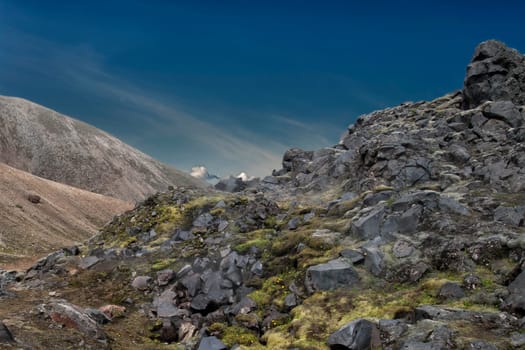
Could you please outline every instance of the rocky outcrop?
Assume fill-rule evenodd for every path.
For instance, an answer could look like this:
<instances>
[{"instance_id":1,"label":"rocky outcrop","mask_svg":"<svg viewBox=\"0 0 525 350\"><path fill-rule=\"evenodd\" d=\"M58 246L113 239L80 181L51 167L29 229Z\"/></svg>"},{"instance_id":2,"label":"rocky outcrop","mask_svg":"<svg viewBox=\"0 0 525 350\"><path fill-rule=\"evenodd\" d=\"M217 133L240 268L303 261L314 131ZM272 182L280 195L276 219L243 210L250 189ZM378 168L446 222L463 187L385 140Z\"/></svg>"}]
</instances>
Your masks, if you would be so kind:
<instances>
[{"instance_id":1,"label":"rocky outcrop","mask_svg":"<svg viewBox=\"0 0 525 350\"><path fill-rule=\"evenodd\" d=\"M475 50L474 54L470 63L467 68L467 72L464 83L464 106L467 108L474 108L487 101L509 101L517 105L521 105L525 104L525 65L524 57L517 51L496 40L490 40L480 44Z\"/></svg>"}]
</instances>

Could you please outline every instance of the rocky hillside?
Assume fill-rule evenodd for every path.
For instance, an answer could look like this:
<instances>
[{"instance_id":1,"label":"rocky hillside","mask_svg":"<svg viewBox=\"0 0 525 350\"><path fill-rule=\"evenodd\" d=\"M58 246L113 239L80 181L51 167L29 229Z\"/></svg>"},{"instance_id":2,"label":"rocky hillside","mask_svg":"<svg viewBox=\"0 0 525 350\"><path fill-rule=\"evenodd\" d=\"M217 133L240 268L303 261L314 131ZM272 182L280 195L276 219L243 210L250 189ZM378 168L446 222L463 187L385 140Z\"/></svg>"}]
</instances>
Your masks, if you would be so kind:
<instances>
[{"instance_id":1,"label":"rocky hillside","mask_svg":"<svg viewBox=\"0 0 525 350\"><path fill-rule=\"evenodd\" d=\"M93 349L358 349L525 349L525 184L523 143L525 136L523 56L498 41L480 43L469 66L463 90L428 102L407 103L360 117L347 131L338 145L315 151L290 150L283 156L283 168L238 193L214 192L178 187L151 197L106 225L99 234L77 249L61 249L24 272L2 272L3 297L7 302L0 303L0 341L13 347L44 349L86 348Z\"/></svg>"},{"instance_id":2,"label":"rocky hillside","mask_svg":"<svg viewBox=\"0 0 525 350\"><path fill-rule=\"evenodd\" d=\"M59 248L84 241L95 234L98 228L107 222L114 216L132 208L131 204L117 199L96 194L40 178L0 163L0 263L2 267L11 266L18 267L34 263L37 256L41 256Z\"/></svg>"},{"instance_id":3,"label":"rocky hillside","mask_svg":"<svg viewBox=\"0 0 525 350\"><path fill-rule=\"evenodd\" d=\"M11 166L44 178L97 193L129 201L138 201L158 191L166 190L169 185L203 186L202 182L195 179L189 175L157 161L104 132L89 125L23 99L0 96L0 161Z\"/></svg>"}]
</instances>

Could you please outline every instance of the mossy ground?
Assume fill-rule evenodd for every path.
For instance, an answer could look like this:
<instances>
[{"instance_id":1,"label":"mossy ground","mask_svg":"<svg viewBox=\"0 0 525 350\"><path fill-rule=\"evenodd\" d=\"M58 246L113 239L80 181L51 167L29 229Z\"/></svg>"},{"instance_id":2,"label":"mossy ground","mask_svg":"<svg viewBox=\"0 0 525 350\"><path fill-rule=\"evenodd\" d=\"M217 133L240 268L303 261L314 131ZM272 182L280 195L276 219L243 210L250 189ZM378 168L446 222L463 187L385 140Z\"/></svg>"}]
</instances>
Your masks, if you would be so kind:
<instances>
[{"instance_id":1,"label":"mossy ground","mask_svg":"<svg viewBox=\"0 0 525 350\"><path fill-rule=\"evenodd\" d=\"M479 290L467 292L467 297L450 302L437 297L439 288L448 281L461 282L465 274L451 271L430 272L418 283L398 284L386 282L369 274L364 268L356 267L361 278L360 284L349 288L307 294L303 285L307 267L337 258L343 248L354 247L356 243L343 233L348 231L349 220L341 217L341 213L353 209L356 203L343 202L339 210L328 212L316 207L280 203L279 209L286 214L285 220L277 220L276 216L267 217L260 228L244 233L232 229L230 238L224 238L224 245L229 246L240 254L255 253L264 265L264 274L245 283L256 290L248 295L256 302L257 308L254 313L260 322L273 309L290 315L271 324L263 334L243 326L253 320L238 318L231 322L208 325L208 331L222 339L228 345L239 344L241 349L327 349L326 340L329 335L343 325L357 318L390 319L408 312L419 305L435 304L466 309L496 311L495 305L485 304L473 296L480 291L491 293L505 282L497 275L498 269L479 265L475 272L481 279ZM210 254L203 240L208 237L223 237L222 233L213 231L195 232L196 238L179 243L167 251L153 249L153 253L120 262L116 265L98 264L88 271L72 271L69 276L52 276L57 285L61 285L61 296L75 304L87 307L97 307L106 304L126 305L127 309L125 317L117 319L105 327L114 349L178 349L178 344L163 344L155 340L154 323L140 310L140 305L150 303L152 298L129 287L134 275L148 275L154 278L157 271L168 268L178 271L191 258ZM139 243L146 248L158 247L170 237L175 228L187 229L198 215L209 211L213 216L233 222L239 216L236 206L246 204L248 199L224 196L192 198L180 205L172 202L169 198L135 210L112 222L92 244L92 248L102 241L105 248L132 249ZM329 242L312 234L320 229L326 229L341 233L341 241ZM139 236L130 234L129 228L136 226L141 233L154 229L158 235L150 242L139 242ZM481 331L476 326L458 323L456 328L463 340ZM294 230L289 230L285 224L290 218L303 216L309 213L315 214L308 222L303 222ZM294 289L300 300L300 305L290 310L285 309L284 299ZM493 265L512 265L503 259ZM222 208L214 208L221 199L226 203Z\"/></svg>"}]
</instances>

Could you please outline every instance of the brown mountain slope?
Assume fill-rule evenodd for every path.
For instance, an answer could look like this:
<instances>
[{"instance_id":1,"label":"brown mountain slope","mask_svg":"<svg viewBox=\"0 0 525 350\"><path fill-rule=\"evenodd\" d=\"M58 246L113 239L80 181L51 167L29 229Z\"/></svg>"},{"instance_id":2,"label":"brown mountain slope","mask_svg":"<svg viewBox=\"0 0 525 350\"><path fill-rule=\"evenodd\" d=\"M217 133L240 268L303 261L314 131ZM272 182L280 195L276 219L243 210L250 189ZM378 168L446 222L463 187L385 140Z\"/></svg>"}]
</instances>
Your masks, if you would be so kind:
<instances>
[{"instance_id":1,"label":"brown mountain slope","mask_svg":"<svg viewBox=\"0 0 525 350\"><path fill-rule=\"evenodd\" d=\"M203 183L187 174L166 165L152 158L124 143L112 136L90 125L68 117L24 99L0 96L0 161L19 169L41 177L90 191L130 201L138 201L155 192L166 189L170 185L194 186L201 187Z\"/></svg>"},{"instance_id":2,"label":"brown mountain slope","mask_svg":"<svg viewBox=\"0 0 525 350\"><path fill-rule=\"evenodd\" d=\"M41 178L35 176L0 163L0 265L3 269L11 264L29 262L55 249L85 240L94 234L100 226L116 215L132 208L132 204L121 200L89 192ZM36 194L41 197L40 203L33 203L28 200L29 194Z\"/></svg>"}]
</instances>

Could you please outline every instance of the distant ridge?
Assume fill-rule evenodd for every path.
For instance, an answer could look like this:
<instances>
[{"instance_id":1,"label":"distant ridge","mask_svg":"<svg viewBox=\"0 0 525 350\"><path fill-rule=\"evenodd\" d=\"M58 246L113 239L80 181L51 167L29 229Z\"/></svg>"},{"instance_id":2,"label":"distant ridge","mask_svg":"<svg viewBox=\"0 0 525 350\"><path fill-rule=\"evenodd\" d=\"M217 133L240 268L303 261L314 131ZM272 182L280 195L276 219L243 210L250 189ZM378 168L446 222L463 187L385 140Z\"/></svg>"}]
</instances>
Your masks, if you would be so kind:
<instances>
[{"instance_id":1,"label":"distant ridge","mask_svg":"<svg viewBox=\"0 0 525 350\"><path fill-rule=\"evenodd\" d=\"M201 187L205 186L202 182L183 172L162 163L126 144L114 137L88 124L60 114L54 111L29 101L20 98L0 96L0 161L19 169L41 177L90 191L128 201L139 201L156 191L166 190L169 185Z\"/></svg>"}]
</instances>

